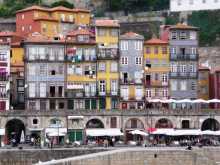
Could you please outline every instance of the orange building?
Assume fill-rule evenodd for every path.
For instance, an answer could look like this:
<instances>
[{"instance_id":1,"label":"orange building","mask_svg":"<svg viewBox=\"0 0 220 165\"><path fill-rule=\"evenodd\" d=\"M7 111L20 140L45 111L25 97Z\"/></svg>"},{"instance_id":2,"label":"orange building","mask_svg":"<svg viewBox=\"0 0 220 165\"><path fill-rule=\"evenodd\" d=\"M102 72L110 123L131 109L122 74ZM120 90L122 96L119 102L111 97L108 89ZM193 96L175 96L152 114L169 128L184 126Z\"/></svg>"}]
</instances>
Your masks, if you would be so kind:
<instances>
[{"instance_id":1,"label":"orange building","mask_svg":"<svg viewBox=\"0 0 220 165\"><path fill-rule=\"evenodd\" d=\"M90 12L89 10L79 9L72 9L66 8L61 6L53 8L48 8L37 6L33 6L16 12L16 30L18 34L26 37L30 34L34 32L38 32L44 35L51 37L61 34L65 35L69 30L74 28L76 26L86 26L90 24Z\"/></svg>"}]
</instances>

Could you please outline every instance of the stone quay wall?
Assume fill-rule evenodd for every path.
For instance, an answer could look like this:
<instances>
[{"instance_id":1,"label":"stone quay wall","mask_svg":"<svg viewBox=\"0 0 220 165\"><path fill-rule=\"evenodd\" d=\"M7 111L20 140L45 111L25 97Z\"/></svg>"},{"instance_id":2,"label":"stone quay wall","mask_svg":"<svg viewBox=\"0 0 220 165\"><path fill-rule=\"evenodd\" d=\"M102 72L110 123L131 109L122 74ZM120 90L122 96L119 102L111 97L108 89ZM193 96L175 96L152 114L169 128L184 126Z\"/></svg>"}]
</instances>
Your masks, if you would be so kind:
<instances>
[{"instance_id":1,"label":"stone quay wall","mask_svg":"<svg viewBox=\"0 0 220 165\"><path fill-rule=\"evenodd\" d=\"M132 148L134 149L124 149L112 151L102 152L104 153L98 153L87 155L77 157L54 161L42 163L38 165L97 165L216 165L220 159L219 155L220 153L220 149L210 148L212 149L195 149L195 148L191 151L183 149L171 149L169 148L159 149Z\"/></svg>"}]
</instances>

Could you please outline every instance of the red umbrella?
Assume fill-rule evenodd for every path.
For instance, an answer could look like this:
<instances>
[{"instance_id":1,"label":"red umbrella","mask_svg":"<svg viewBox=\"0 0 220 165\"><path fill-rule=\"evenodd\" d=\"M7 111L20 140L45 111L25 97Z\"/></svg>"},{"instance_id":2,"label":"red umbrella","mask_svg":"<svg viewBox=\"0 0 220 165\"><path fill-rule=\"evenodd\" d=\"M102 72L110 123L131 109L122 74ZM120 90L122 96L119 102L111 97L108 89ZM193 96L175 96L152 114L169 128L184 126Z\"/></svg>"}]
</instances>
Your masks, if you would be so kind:
<instances>
[{"instance_id":1,"label":"red umbrella","mask_svg":"<svg viewBox=\"0 0 220 165\"><path fill-rule=\"evenodd\" d=\"M157 130L156 128L149 128L146 130L150 133L151 133Z\"/></svg>"}]
</instances>

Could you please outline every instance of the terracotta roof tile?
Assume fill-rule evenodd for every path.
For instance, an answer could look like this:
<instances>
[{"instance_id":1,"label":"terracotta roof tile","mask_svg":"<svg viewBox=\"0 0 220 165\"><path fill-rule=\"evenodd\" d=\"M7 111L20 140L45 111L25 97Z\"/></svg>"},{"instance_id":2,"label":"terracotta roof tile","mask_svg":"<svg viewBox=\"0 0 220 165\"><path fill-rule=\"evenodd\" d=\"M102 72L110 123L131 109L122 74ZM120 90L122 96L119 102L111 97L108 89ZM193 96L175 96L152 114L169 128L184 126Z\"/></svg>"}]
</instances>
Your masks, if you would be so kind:
<instances>
[{"instance_id":1,"label":"terracotta roof tile","mask_svg":"<svg viewBox=\"0 0 220 165\"><path fill-rule=\"evenodd\" d=\"M158 44L159 45L164 44L168 44L168 42L155 38L152 38L152 39L145 41L144 44L149 45L154 44L152 45L157 45Z\"/></svg>"},{"instance_id":2,"label":"terracotta roof tile","mask_svg":"<svg viewBox=\"0 0 220 165\"><path fill-rule=\"evenodd\" d=\"M131 31L129 32L128 32L122 35L123 36L133 37L136 36L140 36L140 35Z\"/></svg>"},{"instance_id":3,"label":"terracotta roof tile","mask_svg":"<svg viewBox=\"0 0 220 165\"><path fill-rule=\"evenodd\" d=\"M95 23L96 26L101 27L119 27L120 26L118 20L96 20Z\"/></svg>"},{"instance_id":4,"label":"terracotta roof tile","mask_svg":"<svg viewBox=\"0 0 220 165\"><path fill-rule=\"evenodd\" d=\"M82 35L87 35L94 36L94 34L87 29L77 29L79 30L74 30L68 33L67 36L71 36Z\"/></svg>"},{"instance_id":5,"label":"terracotta roof tile","mask_svg":"<svg viewBox=\"0 0 220 165\"><path fill-rule=\"evenodd\" d=\"M85 9L72 9L61 6L59 6L52 8L48 8L35 5L34 6L28 7L21 10L19 10L15 13L25 12L26 11L37 10L49 12L60 11L76 12L85 12L90 13L90 11Z\"/></svg>"},{"instance_id":6,"label":"terracotta roof tile","mask_svg":"<svg viewBox=\"0 0 220 165\"><path fill-rule=\"evenodd\" d=\"M170 29L189 29L190 30L191 29L198 30L199 28L193 26L185 25L187 24L178 23L178 24L171 26Z\"/></svg>"}]
</instances>

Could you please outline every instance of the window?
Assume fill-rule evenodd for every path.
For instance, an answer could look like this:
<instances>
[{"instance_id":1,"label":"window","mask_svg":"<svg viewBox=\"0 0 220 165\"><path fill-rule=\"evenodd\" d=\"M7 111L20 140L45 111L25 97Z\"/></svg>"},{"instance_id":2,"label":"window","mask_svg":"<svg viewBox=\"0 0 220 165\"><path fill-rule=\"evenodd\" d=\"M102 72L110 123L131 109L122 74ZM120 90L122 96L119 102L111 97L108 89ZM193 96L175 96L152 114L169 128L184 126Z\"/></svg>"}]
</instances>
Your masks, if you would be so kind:
<instances>
[{"instance_id":1,"label":"window","mask_svg":"<svg viewBox=\"0 0 220 165\"><path fill-rule=\"evenodd\" d=\"M73 22L73 15L69 15L69 21L72 22Z\"/></svg>"},{"instance_id":2,"label":"window","mask_svg":"<svg viewBox=\"0 0 220 165\"><path fill-rule=\"evenodd\" d=\"M63 65L59 65L58 68L58 74L62 75L64 71Z\"/></svg>"},{"instance_id":3,"label":"window","mask_svg":"<svg viewBox=\"0 0 220 165\"><path fill-rule=\"evenodd\" d=\"M58 105L59 110L60 109L64 109L64 102L59 102Z\"/></svg>"},{"instance_id":4,"label":"window","mask_svg":"<svg viewBox=\"0 0 220 165\"><path fill-rule=\"evenodd\" d=\"M61 14L61 21L65 21L65 14Z\"/></svg>"},{"instance_id":5,"label":"window","mask_svg":"<svg viewBox=\"0 0 220 165\"><path fill-rule=\"evenodd\" d=\"M111 72L117 72L118 70L118 66L117 62L111 62Z\"/></svg>"},{"instance_id":6,"label":"window","mask_svg":"<svg viewBox=\"0 0 220 165\"><path fill-rule=\"evenodd\" d=\"M142 65L142 57L136 57L135 60L135 64L138 65Z\"/></svg>"},{"instance_id":7,"label":"window","mask_svg":"<svg viewBox=\"0 0 220 165\"><path fill-rule=\"evenodd\" d=\"M46 32L47 30L47 25L45 24L43 24L42 29L43 32Z\"/></svg>"},{"instance_id":8,"label":"window","mask_svg":"<svg viewBox=\"0 0 220 165\"><path fill-rule=\"evenodd\" d=\"M197 48L193 47L191 49L191 53L194 55L198 54L197 53Z\"/></svg>"},{"instance_id":9,"label":"window","mask_svg":"<svg viewBox=\"0 0 220 165\"><path fill-rule=\"evenodd\" d=\"M177 64L171 64L171 72L176 73L177 71Z\"/></svg>"},{"instance_id":10,"label":"window","mask_svg":"<svg viewBox=\"0 0 220 165\"><path fill-rule=\"evenodd\" d=\"M110 127L113 128L117 128L117 118L115 117L111 117L110 120Z\"/></svg>"},{"instance_id":11,"label":"window","mask_svg":"<svg viewBox=\"0 0 220 165\"><path fill-rule=\"evenodd\" d=\"M162 54L167 54L167 47L162 47Z\"/></svg>"},{"instance_id":12,"label":"window","mask_svg":"<svg viewBox=\"0 0 220 165\"><path fill-rule=\"evenodd\" d=\"M22 25L22 31L26 30L25 29L24 25L23 27Z\"/></svg>"},{"instance_id":13,"label":"window","mask_svg":"<svg viewBox=\"0 0 220 165\"><path fill-rule=\"evenodd\" d=\"M104 29L98 29L98 36L104 36L106 32Z\"/></svg>"},{"instance_id":14,"label":"window","mask_svg":"<svg viewBox=\"0 0 220 165\"><path fill-rule=\"evenodd\" d=\"M104 62L100 62L99 65L99 71L105 72L106 70L106 66Z\"/></svg>"},{"instance_id":15,"label":"window","mask_svg":"<svg viewBox=\"0 0 220 165\"><path fill-rule=\"evenodd\" d=\"M24 18L24 14L22 14L22 21Z\"/></svg>"},{"instance_id":16,"label":"window","mask_svg":"<svg viewBox=\"0 0 220 165\"><path fill-rule=\"evenodd\" d=\"M40 83L40 97L46 97L46 83Z\"/></svg>"},{"instance_id":17,"label":"window","mask_svg":"<svg viewBox=\"0 0 220 165\"><path fill-rule=\"evenodd\" d=\"M151 52L151 48L150 47L146 47L146 54L150 54Z\"/></svg>"},{"instance_id":18,"label":"window","mask_svg":"<svg viewBox=\"0 0 220 165\"><path fill-rule=\"evenodd\" d=\"M30 24L29 28L30 32L32 30L32 26Z\"/></svg>"},{"instance_id":19,"label":"window","mask_svg":"<svg viewBox=\"0 0 220 165\"><path fill-rule=\"evenodd\" d=\"M40 110L46 110L47 108L47 101L43 100L40 100Z\"/></svg>"},{"instance_id":20,"label":"window","mask_svg":"<svg viewBox=\"0 0 220 165\"><path fill-rule=\"evenodd\" d=\"M116 29L112 29L111 32L111 36L118 36L118 30Z\"/></svg>"},{"instance_id":21,"label":"window","mask_svg":"<svg viewBox=\"0 0 220 165\"><path fill-rule=\"evenodd\" d=\"M171 38L172 40L176 40L177 38L177 32L175 31L174 30L171 34Z\"/></svg>"},{"instance_id":22,"label":"window","mask_svg":"<svg viewBox=\"0 0 220 165\"><path fill-rule=\"evenodd\" d=\"M51 70L50 75L56 75L56 71L55 70Z\"/></svg>"},{"instance_id":23,"label":"window","mask_svg":"<svg viewBox=\"0 0 220 165\"><path fill-rule=\"evenodd\" d=\"M141 87L137 87L136 86L135 91L136 100L141 100L143 96L143 88Z\"/></svg>"},{"instance_id":24,"label":"window","mask_svg":"<svg viewBox=\"0 0 220 165\"><path fill-rule=\"evenodd\" d=\"M191 84L191 90L196 90L196 84L197 83L193 82Z\"/></svg>"},{"instance_id":25,"label":"window","mask_svg":"<svg viewBox=\"0 0 220 165\"><path fill-rule=\"evenodd\" d=\"M34 101L30 101L29 104L29 109L32 110L36 110L36 102Z\"/></svg>"},{"instance_id":26,"label":"window","mask_svg":"<svg viewBox=\"0 0 220 165\"><path fill-rule=\"evenodd\" d=\"M36 84L34 83L29 83L29 97L35 97L36 95Z\"/></svg>"},{"instance_id":27,"label":"window","mask_svg":"<svg viewBox=\"0 0 220 165\"><path fill-rule=\"evenodd\" d=\"M117 93L118 89L118 84L117 80L111 80L111 94L113 95L117 95L118 91Z\"/></svg>"},{"instance_id":28,"label":"window","mask_svg":"<svg viewBox=\"0 0 220 165\"><path fill-rule=\"evenodd\" d=\"M187 81L183 80L184 81L180 81L180 90L182 91L186 91L187 89Z\"/></svg>"},{"instance_id":29,"label":"window","mask_svg":"<svg viewBox=\"0 0 220 165\"><path fill-rule=\"evenodd\" d=\"M128 100L129 92L129 91L128 87L124 86L126 87L121 87L120 93L122 98L125 100Z\"/></svg>"},{"instance_id":30,"label":"window","mask_svg":"<svg viewBox=\"0 0 220 165\"><path fill-rule=\"evenodd\" d=\"M136 50L142 50L142 48L143 46L141 41L135 41L135 44L134 45Z\"/></svg>"},{"instance_id":31,"label":"window","mask_svg":"<svg viewBox=\"0 0 220 165\"><path fill-rule=\"evenodd\" d=\"M192 40L196 40L197 36L197 33L194 31L190 31L190 39Z\"/></svg>"},{"instance_id":32,"label":"window","mask_svg":"<svg viewBox=\"0 0 220 165\"><path fill-rule=\"evenodd\" d=\"M121 50L128 50L128 41L121 41Z\"/></svg>"},{"instance_id":33,"label":"window","mask_svg":"<svg viewBox=\"0 0 220 165\"><path fill-rule=\"evenodd\" d=\"M56 104L55 100L50 100L50 110L52 110L56 109Z\"/></svg>"},{"instance_id":34,"label":"window","mask_svg":"<svg viewBox=\"0 0 220 165\"><path fill-rule=\"evenodd\" d=\"M162 82L168 82L168 75L167 74L163 74L162 77Z\"/></svg>"},{"instance_id":35,"label":"window","mask_svg":"<svg viewBox=\"0 0 220 165\"><path fill-rule=\"evenodd\" d=\"M188 37L187 36L185 31L181 31L180 34L180 39L182 40L184 40Z\"/></svg>"},{"instance_id":36,"label":"window","mask_svg":"<svg viewBox=\"0 0 220 165\"><path fill-rule=\"evenodd\" d=\"M186 67L186 65L180 65L180 72L182 73L186 73L187 72Z\"/></svg>"},{"instance_id":37,"label":"window","mask_svg":"<svg viewBox=\"0 0 220 165\"><path fill-rule=\"evenodd\" d=\"M51 85L49 89L50 97L55 97L55 86Z\"/></svg>"},{"instance_id":38,"label":"window","mask_svg":"<svg viewBox=\"0 0 220 165\"><path fill-rule=\"evenodd\" d=\"M128 65L128 57L121 57L121 64L124 65Z\"/></svg>"},{"instance_id":39,"label":"window","mask_svg":"<svg viewBox=\"0 0 220 165\"><path fill-rule=\"evenodd\" d=\"M46 54L45 50L47 49L44 48L38 48L38 54L40 59L45 59L46 58Z\"/></svg>"},{"instance_id":40,"label":"window","mask_svg":"<svg viewBox=\"0 0 220 165\"><path fill-rule=\"evenodd\" d=\"M146 91L146 97L149 98L151 97L151 91L152 90L148 89Z\"/></svg>"},{"instance_id":41,"label":"window","mask_svg":"<svg viewBox=\"0 0 220 165\"><path fill-rule=\"evenodd\" d=\"M155 81L158 81L159 79L159 74L157 73L155 73Z\"/></svg>"},{"instance_id":42,"label":"window","mask_svg":"<svg viewBox=\"0 0 220 165\"><path fill-rule=\"evenodd\" d=\"M39 74L42 75L46 75L47 71L47 66L45 65L40 65L40 69Z\"/></svg>"},{"instance_id":43,"label":"window","mask_svg":"<svg viewBox=\"0 0 220 165\"><path fill-rule=\"evenodd\" d=\"M171 82L171 89L172 91L176 91L177 89L177 81L175 80L171 80L170 84Z\"/></svg>"},{"instance_id":44,"label":"window","mask_svg":"<svg viewBox=\"0 0 220 165\"><path fill-rule=\"evenodd\" d=\"M38 119L34 118L36 119L33 119L32 123L34 124L32 125L37 125L38 123Z\"/></svg>"},{"instance_id":45,"label":"window","mask_svg":"<svg viewBox=\"0 0 220 165\"><path fill-rule=\"evenodd\" d=\"M101 80L99 83L99 89L101 93L105 93L106 89L106 85L104 80Z\"/></svg>"},{"instance_id":46,"label":"window","mask_svg":"<svg viewBox=\"0 0 220 165\"><path fill-rule=\"evenodd\" d=\"M158 46L154 47L154 54L158 54L159 50L158 52L158 47L156 47Z\"/></svg>"},{"instance_id":47,"label":"window","mask_svg":"<svg viewBox=\"0 0 220 165\"><path fill-rule=\"evenodd\" d=\"M34 59L38 57L36 57L37 55L37 49L33 47L32 47L28 49L29 53L28 51L29 55L29 60L36 60Z\"/></svg>"},{"instance_id":48,"label":"window","mask_svg":"<svg viewBox=\"0 0 220 165\"><path fill-rule=\"evenodd\" d=\"M163 89L162 91L163 97L168 97L168 89Z\"/></svg>"},{"instance_id":49,"label":"window","mask_svg":"<svg viewBox=\"0 0 220 165\"><path fill-rule=\"evenodd\" d=\"M171 51L171 54L176 54L176 47L172 47L170 51Z\"/></svg>"}]
</instances>

